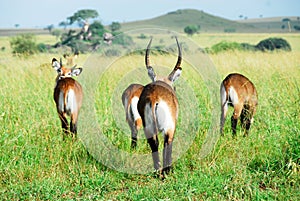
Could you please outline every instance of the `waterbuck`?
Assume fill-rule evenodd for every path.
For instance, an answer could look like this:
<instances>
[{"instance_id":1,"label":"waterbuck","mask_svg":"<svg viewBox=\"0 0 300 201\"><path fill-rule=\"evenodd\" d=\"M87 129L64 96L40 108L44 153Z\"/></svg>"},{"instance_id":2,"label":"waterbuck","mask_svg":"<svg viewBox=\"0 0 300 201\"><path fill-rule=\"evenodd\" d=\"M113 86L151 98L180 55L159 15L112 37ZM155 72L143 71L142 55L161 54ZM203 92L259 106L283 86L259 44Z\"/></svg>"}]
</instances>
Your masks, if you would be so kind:
<instances>
[{"instance_id":1,"label":"waterbuck","mask_svg":"<svg viewBox=\"0 0 300 201\"><path fill-rule=\"evenodd\" d=\"M70 124L70 130L76 137L77 131L77 124L79 111L82 104L83 94L81 85L77 81L72 78L72 76L78 76L82 72L82 68L76 68L76 66L70 68L66 68L63 66L61 60L59 63L54 57L52 60L52 67L56 70L58 74L56 78L56 84L54 90L54 98L56 105L57 112L61 121L62 127L65 133L68 133L68 125L67 116L70 116L71 119Z\"/></svg>"},{"instance_id":2,"label":"waterbuck","mask_svg":"<svg viewBox=\"0 0 300 201\"><path fill-rule=\"evenodd\" d=\"M253 83L246 77L240 74L236 73L232 73L227 76L222 82L220 87L221 107L220 129L221 135L223 135L223 131L226 115L228 109L228 105L234 107L234 111L231 119L231 123L232 131L234 138L236 135L236 129L238 120L240 117L242 127L245 131L244 136L248 135L251 124L253 121L253 117L256 112L256 108L258 103L258 99L256 89Z\"/></svg>"}]
</instances>

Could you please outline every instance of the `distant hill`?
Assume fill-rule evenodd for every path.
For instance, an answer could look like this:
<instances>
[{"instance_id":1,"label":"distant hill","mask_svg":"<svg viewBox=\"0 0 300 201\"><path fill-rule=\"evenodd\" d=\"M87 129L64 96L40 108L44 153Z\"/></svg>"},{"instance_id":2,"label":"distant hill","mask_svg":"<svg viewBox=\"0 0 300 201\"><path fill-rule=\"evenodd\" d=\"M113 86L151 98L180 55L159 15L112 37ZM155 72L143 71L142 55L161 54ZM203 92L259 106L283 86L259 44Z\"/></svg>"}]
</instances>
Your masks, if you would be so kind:
<instances>
[{"instance_id":1,"label":"distant hill","mask_svg":"<svg viewBox=\"0 0 300 201\"><path fill-rule=\"evenodd\" d=\"M295 26L299 26L300 29L300 17L296 17L290 16L292 17L279 17L261 18L251 19L241 20L237 21L240 23L247 24L259 29L260 31L265 32L283 32L281 33L288 32L296 32L300 33L300 31L295 30ZM289 20L289 24L288 22Z\"/></svg>"},{"instance_id":2,"label":"distant hill","mask_svg":"<svg viewBox=\"0 0 300 201\"><path fill-rule=\"evenodd\" d=\"M145 27L147 28L154 27L158 27L170 29L175 30L173 31L183 32L184 28L189 25L200 25L200 32L224 32L224 30L234 31L239 32L253 32L253 29L257 29L250 24L246 24L234 21L229 20L219 17L208 14L202 11L197 10L193 9L182 9L184 10L179 10L172 12L167 13L167 14L150 19L125 23L122 23L122 31L131 30L137 28Z\"/></svg>"},{"instance_id":3,"label":"distant hill","mask_svg":"<svg viewBox=\"0 0 300 201\"><path fill-rule=\"evenodd\" d=\"M189 25L200 25L200 32L204 33L206 32L210 33L221 32L219 33L227 32L250 33L282 33L291 31L300 33L300 32L294 29L295 25L300 27L300 17L283 17L263 18L240 20L234 21L223 18L216 16L194 9L180 9L151 19L129 22L125 23L121 23L121 31L127 31L136 29L141 28L160 28L167 29L179 32L183 32L185 27ZM44 34L49 34L48 30L38 29L0 29L0 36L10 36L23 33ZM290 22L284 21L288 18Z\"/></svg>"}]
</instances>

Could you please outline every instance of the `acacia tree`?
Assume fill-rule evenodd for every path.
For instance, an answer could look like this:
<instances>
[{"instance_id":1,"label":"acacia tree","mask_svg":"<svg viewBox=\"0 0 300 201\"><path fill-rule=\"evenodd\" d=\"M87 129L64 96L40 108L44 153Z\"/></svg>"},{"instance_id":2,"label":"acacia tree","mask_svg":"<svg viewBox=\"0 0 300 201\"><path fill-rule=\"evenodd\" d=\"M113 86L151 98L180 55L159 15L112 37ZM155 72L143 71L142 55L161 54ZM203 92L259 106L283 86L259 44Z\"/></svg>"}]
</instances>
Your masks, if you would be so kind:
<instances>
[{"instance_id":1,"label":"acacia tree","mask_svg":"<svg viewBox=\"0 0 300 201\"><path fill-rule=\"evenodd\" d=\"M69 25L67 21L63 21L59 23L59 26L64 27L65 30L68 25Z\"/></svg>"},{"instance_id":2,"label":"acacia tree","mask_svg":"<svg viewBox=\"0 0 300 201\"><path fill-rule=\"evenodd\" d=\"M71 25L76 22L80 23L78 24L83 24L88 22L89 19L97 18L99 15L97 11L96 10L88 9L82 9L84 10L80 10L75 13L71 16L66 19L68 20L70 25Z\"/></svg>"}]
</instances>

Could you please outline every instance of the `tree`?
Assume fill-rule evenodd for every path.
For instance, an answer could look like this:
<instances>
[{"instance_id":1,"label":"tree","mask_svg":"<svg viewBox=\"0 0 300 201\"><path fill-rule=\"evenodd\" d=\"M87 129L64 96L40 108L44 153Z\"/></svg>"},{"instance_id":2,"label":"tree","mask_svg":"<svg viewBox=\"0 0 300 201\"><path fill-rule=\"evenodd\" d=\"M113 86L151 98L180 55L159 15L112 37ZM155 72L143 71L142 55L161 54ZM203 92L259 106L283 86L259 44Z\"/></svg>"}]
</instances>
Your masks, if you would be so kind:
<instances>
[{"instance_id":1,"label":"tree","mask_svg":"<svg viewBox=\"0 0 300 201\"><path fill-rule=\"evenodd\" d=\"M50 32L51 34L51 32L54 27L54 25L52 23L51 25L49 25L45 28Z\"/></svg>"},{"instance_id":2,"label":"tree","mask_svg":"<svg viewBox=\"0 0 300 201\"><path fill-rule=\"evenodd\" d=\"M69 25L67 21L63 21L59 23L59 24L60 27L64 27L65 30L68 25Z\"/></svg>"},{"instance_id":3,"label":"tree","mask_svg":"<svg viewBox=\"0 0 300 201\"><path fill-rule=\"evenodd\" d=\"M13 25L16 27L14 28L17 28L21 25L18 24Z\"/></svg>"},{"instance_id":4,"label":"tree","mask_svg":"<svg viewBox=\"0 0 300 201\"><path fill-rule=\"evenodd\" d=\"M289 22L292 21L288 18L284 18L283 17L282 22Z\"/></svg>"},{"instance_id":5,"label":"tree","mask_svg":"<svg viewBox=\"0 0 300 201\"><path fill-rule=\"evenodd\" d=\"M95 21L90 25L90 29L93 35L98 35L96 36L102 37L102 36L105 31L104 26L102 25L100 21Z\"/></svg>"},{"instance_id":6,"label":"tree","mask_svg":"<svg viewBox=\"0 0 300 201\"><path fill-rule=\"evenodd\" d=\"M120 30L121 26L121 24L117 22L112 22L112 24L110 26L111 31L114 32L118 30Z\"/></svg>"},{"instance_id":7,"label":"tree","mask_svg":"<svg viewBox=\"0 0 300 201\"><path fill-rule=\"evenodd\" d=\"M66 19L68 20L70 25L71 25L76 22L83 24L87 23L90 18L97 18L99 16L97 11L96 10L88 9L82 9L84 10L80 10L75 13L71 16Z\"/></svg>"},{"instance_id":8,"label":"tree","mask_svg":"<svg viewBox=\"0 0 300 201\"><path fill-rule=\"evenodd\" d=\"M192 35L196 33L200 30L200 25L189 25L184 28L184 32L188 34L188 35Z\"/></svg>"}]
</instances>

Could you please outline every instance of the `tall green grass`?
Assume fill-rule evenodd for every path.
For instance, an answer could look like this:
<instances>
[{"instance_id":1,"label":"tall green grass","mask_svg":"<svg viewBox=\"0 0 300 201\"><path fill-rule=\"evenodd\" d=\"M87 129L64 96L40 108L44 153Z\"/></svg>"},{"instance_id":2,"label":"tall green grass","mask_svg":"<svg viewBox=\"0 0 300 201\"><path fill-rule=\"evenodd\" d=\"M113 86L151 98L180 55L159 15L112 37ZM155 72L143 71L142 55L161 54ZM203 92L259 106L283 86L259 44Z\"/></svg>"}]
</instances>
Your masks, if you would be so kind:
<instances>
[{"instance_id":1,"label":"tall green grass","mask_svg":"<svg viewBox=\"0 0 300 201\"><path fill-rule=\"evenodd\" d=\"M107 167L96 160L87 151L81 140L74 141L70 139L63 141L60 125L52 95L56 73L51 67L51 59L61 55L42 54L26 59L11 56L8 51L0 55L0 148L0 197L4 200L140 200L293 200L299 199L300 179L300 91L299 87L300 73L299 62L300 54L298 50L290 52L264 53L230 52L210 55L222 79L230 72L241 72L254 82L257 88L259 99L259 104L250 135L244 139L239 132L237 139L232 139L230 128L230 109L225 127L225 136L219 139L213 151L203 160L200 156L201 145L210 125L210 104L207 90L203 81L199 80L199 85L192 79L193 73L183 74L177 90L184 90L183 80L196 87L196 96L200 103L198 116L199 122L195 122L199 129L190 147L174 164L173 172L163 181L154 177L151 173L145 174L126 174ZM120 149L130 152L130 138L118 126L109 120L114 120L108 111L113 103L101 94L111 95L113 91L112 75L117 81L123 73L119 71L111 70L98 83L108 87L100 87L96 92L97 101L95 106L99 123L106 127L105 134ZM114 68L121 62L125 69L130 69L132 65L143 65L143 56L135 56L130 59L117 61ZM173 64L175 59L154 55L150 58L159 63ZM142 138L138 145L137 153L149 153L150 149ZM89 55L81 55L78 64L82 66ZM124 121L122 126L126 126L124 113L120 106L120 114ZM180 125L184 126L184 119L180 119ZM141 130L138 137L145 135ZM79 122L80 128L84 122ZM298 45L291 42L292 46Z\"/></svg>"}]
</instances>

